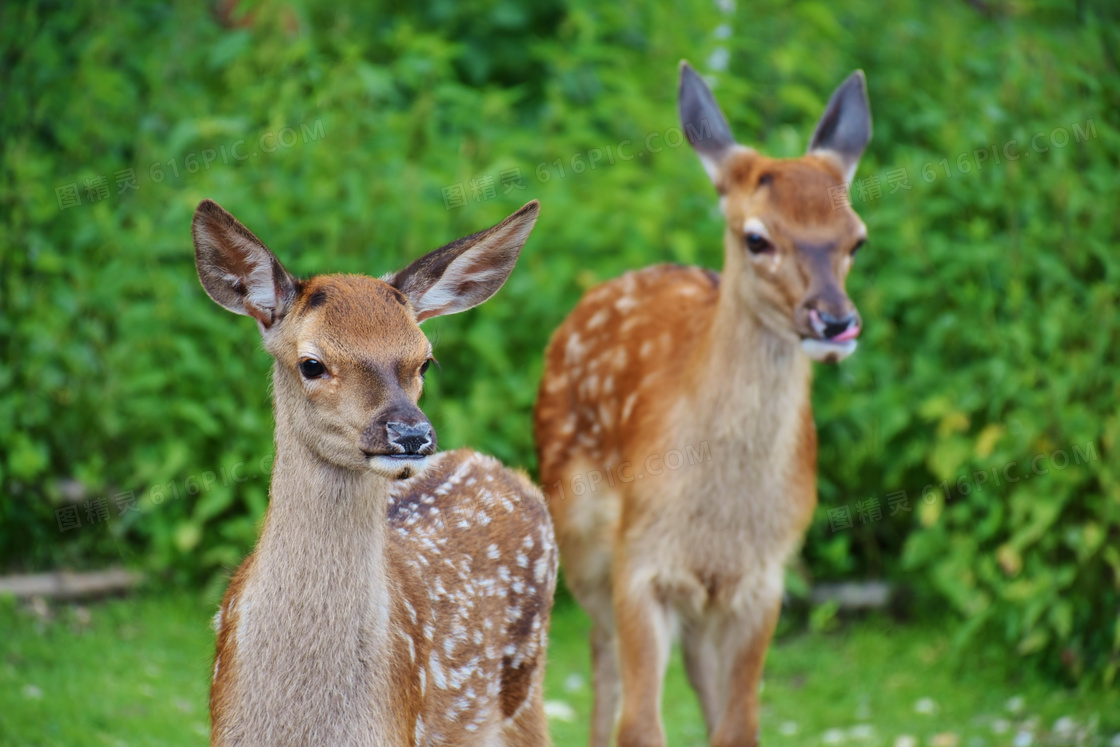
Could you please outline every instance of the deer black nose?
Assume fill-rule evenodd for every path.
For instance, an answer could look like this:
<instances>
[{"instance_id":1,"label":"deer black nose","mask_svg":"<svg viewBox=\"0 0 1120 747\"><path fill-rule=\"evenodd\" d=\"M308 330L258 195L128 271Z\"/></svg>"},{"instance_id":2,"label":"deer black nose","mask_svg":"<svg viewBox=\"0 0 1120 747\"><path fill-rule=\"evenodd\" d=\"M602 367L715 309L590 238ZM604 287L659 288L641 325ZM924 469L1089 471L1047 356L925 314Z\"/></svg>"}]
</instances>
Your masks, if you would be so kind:
<instances>
[{"instance_id":1,"label":"deer black nose","mask_svg":"<svg viewBox=\"0 0 1120 747\"><path fill-rule=\"evenodd\" d=\"M858 330L859 324L858 314L854 312L849 313L842 317L836 317L822 310L818 310L816 313L821 323L823 323L822 328L818 330L824 339L831 339L842 335L850 329L854 328Z\"/></svg>"},{"instance_id":2,"label":"deer black nose","mask_svg":"<svg viewBox=\"0 0 1120 747\"><path fill-rule=\"evenodd\" d=\"M432 428L429 423L423 422L410 424L399 422L387 422L386 427L390 444L398 448L402 454L427 454L433 452Z\"/></svg>"}]
</instances>

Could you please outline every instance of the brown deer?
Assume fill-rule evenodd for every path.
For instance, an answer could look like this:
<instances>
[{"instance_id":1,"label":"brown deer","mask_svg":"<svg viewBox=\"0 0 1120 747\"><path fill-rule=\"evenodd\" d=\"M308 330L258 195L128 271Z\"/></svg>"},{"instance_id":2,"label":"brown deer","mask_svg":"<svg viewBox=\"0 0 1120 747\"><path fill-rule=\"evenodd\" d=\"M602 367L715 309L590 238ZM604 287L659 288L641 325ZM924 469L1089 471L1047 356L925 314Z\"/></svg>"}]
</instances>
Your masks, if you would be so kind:
<instances>
[{"instance_id":1,"label":"brown deer","mask_svg":"<svg viewBox=\"0 0 1120 747\"><path fill-rule=\"evenodd\" d=\"M872 131L863 74L856 71L833 95L803 157L779 161L737 144L708 87L686 62L681 65L680 98L681 123L717 190L726 223L723 272L664 264L633 272L589 290L550 340L534 423L541 471L570 590L593 619L592 646L595 698L591 744L608 745L617 716L619 745L664 745L659 702L672 631L678 621L688 676L699 697L712 745L758 745L758 692L764 657L780 611L785 563L798 546L816 504L816 437L810 406L811 360L838 361L853 352L861 321L843 287L855 253L866 237L866 227L846 203L835 206L836 189L845 192Z\"/></svg>"},{"instance_id":2,"label":"brown deer","mask_svg":"<svg viewBox=\"0 0 1120 747\"><path fill-rule=\"evenodd\" d=\"M557 571L552 526L540 493L523 474L506 469L494 459L466 450L436 453L436 434L417 404L433 349L418 325L426 319L469 309L491 297L506 281L539 213L534 200L493 228L453 242L380 279L360 275L292 276L253 234L215 203L206 199L195 212L193 233L199 277L210 298L230 311L253 317L275 362L272 376L276 431L269 506L257 546L234 576L215 619L217 646L210 700L213 745L547 745L542 689L547 628Z\"/></svg>"}]
</instances>

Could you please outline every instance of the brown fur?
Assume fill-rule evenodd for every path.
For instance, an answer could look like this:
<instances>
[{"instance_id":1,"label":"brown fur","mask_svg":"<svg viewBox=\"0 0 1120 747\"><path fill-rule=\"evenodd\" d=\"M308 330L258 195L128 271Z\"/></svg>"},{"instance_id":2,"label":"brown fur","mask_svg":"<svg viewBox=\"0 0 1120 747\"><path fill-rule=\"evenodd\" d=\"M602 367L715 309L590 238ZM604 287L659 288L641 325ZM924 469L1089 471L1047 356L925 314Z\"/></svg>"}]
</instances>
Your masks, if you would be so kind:
<instances>
[{"instance_id":1,"label":"brown fur","mask_svg":"<svg viewBox=\"0 0 1120 747\"><path fill-rule=\"evenodd\" d=\"M195 236L200 276L209 294L227 308L256 318L275 362L273 378L277 446L268 508L258 545L234 576L216 618L217 648L210 702L213 744L448 745L536 746L549 743L542 699L545 644L556 570L552 527L540 493L525 476L468 449L394 461L385 419L427 423L415 404L423 389L420 369L432 350L416 321L422 310L448 314L484 300L503 283L535 218L535 203L493 229L454 245L455 258L432 271L431 264L417 264L383 281L365 276L322 276L296 281L247 230L213 203L204 203L196 216ZM327 373L309 379L299 366L310 357L322 362ZM450 277L453 289L439 286Z\"/></svg>"},{"instance_id":2,"label":"brown fur","mask_svg":"<svg viewBox=\"0 0 1120 747\"><path fill-rule=\"evenodd\" d=\"M663 745L659 700L674 621L679 622L689 679L700 697L712 745L758 745L758 688L764 656L780 610L784 565L798 545L816 504L816 435L810 407L810 360L800 342L814 333L809 313L813 308L838 315L854 310L843 289L853 247L863 234L863 225L850 209L833 210L827 188L840 185L841 167L828 153L815 152L798 159L776 161L739 146L722 153L714 179L727 222L723 273L667 264L633 272L590 290L550 339L534 423L540 463L569 587L594 620L592 645L596 699L591 743L607 745L620 707L619 745ZM744 248L744 225L750 217L763 221L775 250L756 257ZM671 466L670 452L703 454L709 448L710 458Z\"/></svg>"}]
</instances>

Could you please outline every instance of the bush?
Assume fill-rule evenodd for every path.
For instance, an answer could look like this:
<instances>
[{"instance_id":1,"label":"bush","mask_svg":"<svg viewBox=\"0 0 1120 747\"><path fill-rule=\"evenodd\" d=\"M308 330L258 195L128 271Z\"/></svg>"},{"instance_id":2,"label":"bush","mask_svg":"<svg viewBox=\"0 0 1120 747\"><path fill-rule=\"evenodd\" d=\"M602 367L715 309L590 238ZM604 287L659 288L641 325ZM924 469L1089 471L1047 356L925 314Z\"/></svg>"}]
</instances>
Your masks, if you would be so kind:
<instances>
[{"instance_id":1,"label":"bush","mask_svg":"<svg viewBox=\"0 0 1120 747\"><path fill-rule=\"evenodd\" d=\"M1120 482L1113 456L1118 432L1116 362L1115 178L1119 148L1116 20L1050 3L1018 2L985 17L968 4L872 6L761 2L727 15L708 0L653 4L427 2L353 6L271 0L225 14L144 2L108 12L89 2L63 11L47 2L4 9L0 269L0 422L0 564L12 568L97 564L119 558L183 582L217 579L249 550L265 507L270 444L266 357L251 323L231 317L207 300L195 277L189 234L191 214L201 197L214 197L260 235L295 272L385 272L442 243L493 223L532 197L542 199L542 217L514 277L496 300L470 313L427 324L443 368L430 379L425 405L446 447L468 443L518 465L533 463L529 417L547 337L588 286L633 267L669 260L718 266L721 228L711 189L691 152L674 138L677 61L687 56L702 69L724 49L732 60L716 91L739 137L776 156L800 153L831 89L857 66L868 73L876 131L852 197L873 236L848 285L868 324L861 352L839 368L819 368L814 398L821 443L821 509L805 546L807 566L817 578L883 576L915 586L932 604L949 603L962 617L961 640L1001 638L1047 669L1114 677L1120 656ZM846 508L853 528L835 530Z\"/></svg>"}]
</instances>

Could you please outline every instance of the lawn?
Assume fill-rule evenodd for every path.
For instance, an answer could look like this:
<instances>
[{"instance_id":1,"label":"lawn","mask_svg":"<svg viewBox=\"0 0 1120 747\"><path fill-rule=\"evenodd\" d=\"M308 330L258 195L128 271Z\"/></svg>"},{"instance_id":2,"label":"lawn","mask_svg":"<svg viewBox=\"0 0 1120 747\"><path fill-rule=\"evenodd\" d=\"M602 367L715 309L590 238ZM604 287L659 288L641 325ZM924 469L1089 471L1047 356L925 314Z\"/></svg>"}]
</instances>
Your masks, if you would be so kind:
<instances>
[{"instance_id":1,"label":"lawn","mask_svg":"<svg viewBox=\"0 0 1120 747\"><path fill-rule=\"evenodd\" d=\"M985 659L954 660L946 626L930 620L902 627L879 618L850 623L831 633L786 632L770 652L764 689L763 741L769 745L887 745L891 747L972 747L1010 745L1120 745L1120 691L1069 692L1023 672L993 650ZM207 743L206 700L211 658L210 605L195 593L149 595L88 605L30 606L0 600L0 745L199 745ZM570 602L561 601L554 616L547 695L556 745L584 745L591 701L586 616ZM677 656L671 666L663 711L671 745L703 745L701 719Z\"/></svg>"}]
</instances>

